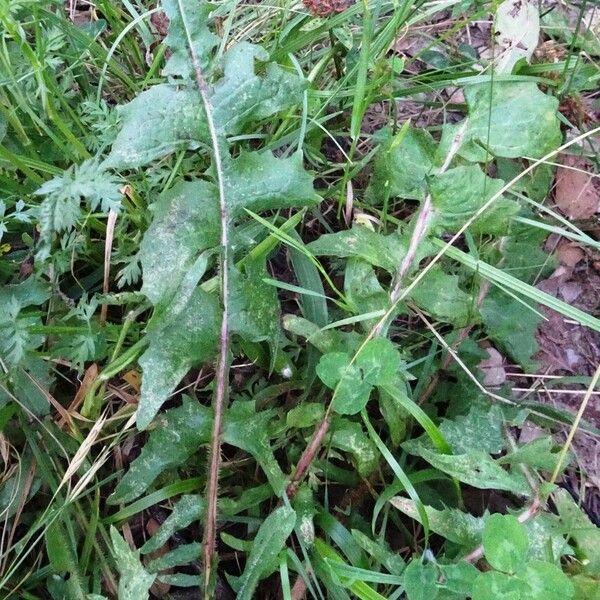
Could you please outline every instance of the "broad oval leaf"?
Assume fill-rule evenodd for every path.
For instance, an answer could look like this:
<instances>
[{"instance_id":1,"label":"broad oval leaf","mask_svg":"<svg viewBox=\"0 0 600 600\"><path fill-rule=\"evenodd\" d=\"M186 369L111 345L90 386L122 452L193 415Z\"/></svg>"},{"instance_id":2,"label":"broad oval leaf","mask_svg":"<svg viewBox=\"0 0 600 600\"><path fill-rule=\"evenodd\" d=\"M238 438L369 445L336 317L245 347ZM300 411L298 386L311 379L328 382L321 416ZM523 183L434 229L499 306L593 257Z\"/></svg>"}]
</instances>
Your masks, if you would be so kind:
<instances>
[{"instance_id":1,"label":"broad oval leaf","mask_svg":"<svg viewBox=\"0 0 600 600\"><path fill-rule=\"evenodd\" d=\"M483 532L482 540L486 559L495 569L507 573L515 573L525 562L528 556L529 544L525 530L521 523L512 515L493 514L487 518Z\"/></svg>"}]
</instances>

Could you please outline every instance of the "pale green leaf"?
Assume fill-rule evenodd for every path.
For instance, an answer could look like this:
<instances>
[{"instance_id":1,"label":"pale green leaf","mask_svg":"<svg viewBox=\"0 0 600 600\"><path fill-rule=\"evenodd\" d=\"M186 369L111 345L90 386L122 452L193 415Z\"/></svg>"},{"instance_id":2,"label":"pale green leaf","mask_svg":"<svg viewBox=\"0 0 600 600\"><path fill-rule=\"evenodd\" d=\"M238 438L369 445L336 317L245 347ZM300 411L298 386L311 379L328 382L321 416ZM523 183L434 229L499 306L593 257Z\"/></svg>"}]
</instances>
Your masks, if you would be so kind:
<instances>
[{"instance_id":1,"label":"pale green leaf","mask_svg":"<svg viewBox=\"0 0 600 600\"><path fill-rule=\"evenodd\" d=\"M368 436L363 430L360 423L351 421L344 418L338 418L333 421L330 429L331 433L330 442L331 446L349 453L351 455L357 471L361 477L365 478L375 471L379 465L377 448Z\"/></svg>"},{"instance_id":2,"label":"pale green leaf","mask_svg":"<svg viewBox=\"0 0 600 600\"><path fill-rule=\"evenodd\" d=\"M494 287L486 296L481 306L480 312L487 332L491 339L521 365L526 371L535 370L536 362L532 360L532 356L537 352L538 348L537 342L535 337L538 325L542 319L537 313L528 308L526 301L519 301L509 296Z\"/></svg>"},{"instance_id":3,"label":"pale green leaf","mask_svg":"<svg viewBox=\"0 0 600 600\"><path fill-rule=\"evenodd\" d=\"M161 84L152 87L138 95L129 103L118 108L122 126L103 165L109 168L122 169L140 167L181 149L196 148L203 142L208 142L209 135L203 107L197 89L191 86L186 87L169 84Z\"/></svg>"},{"instance_id":4,"label":"pale green leaf","mask_svg":"<svg viewBox=\"0 0 600 600\"><path fill-rule=\"evenodd\" d=\"M210 141L204 108L195 82L185 85L161 84L141 93L131 102L120 108L122 127L103 166L121 169L139 167L180 149L193 148ZM260 47L243 42L230 49L224 57L223 76L210 90L209 98L213 111L213 117L219 136L238 134L248 122L266 118L295 103L305 84L296 74L287 72L277 65L269 62L264 69L264 74L257 74L256 61L268 61L268 53Z\"/></svg>"},{"instance_id":5,"label":"pale green leaf","mask_svg":"<svg viewBox=\"0 0 600 600\"><path fill-rule=\"evenodd\" d=\"M395 137L390 139L378 152L375 162L372 177L366 193L367 197L370 202L379 206L383 205L387 198L398 197L408 199L424 199L427 190L426 177L433 168L436 144L429 132L424 129L409 127L398 143Z\"/></svg>"},{"instance_id":6,"label":"pale green leaf","mask_svg":"<svg viewBox=\"0 0 600 600\"><path fill-rule=\"evenodd\" d=\"M268 435L268 423L273 416L272 411L255 412L254 402L248 401L237 401L232 404L224 417L222 436L224 442L250 453L263 470L274 492L278 495L282 493L285 486L286 478L273 454Z\"/></svg>"},{"instance_id":7,"label":"pale green leaf","mask_svg":"<svg viewBox=\"0 0 600 600\"><path fill-rule=\"evenodd\" d=\"M182 181L162 194L150 208L154 214L152 223L146 232L141 242L139 255L143 271L143 282L142 291L155 305L175 293L183 278L199 255L206 250L218 245L220 236L218 197L215 186L205 181Z\"/></svg>"},{"instance_id":8,"label":"pale green leaf","mask_svg":"<svg viewBox=\"0 0 600 600\"><path fill-rule=\"evenodd\" d=\"M368 402L372 386L367 382L363 380L360 368L355 364L350 364L350 356L345 353L331 353L323 356L316 367L317 375L330 388L335 390L332 405L333 409L340 414L355 414L361 411Z\"/></svg>"},{"instance_id":9,"label":"pale green leaf","mask_svg":"<svg viewBox=\"0 0 600 600\"><path fill-rule=\"evenodd\" d=\"M323 404L314 402L307 402L295 407L286 413L286 425L291 428L301 428L310 427L321 421L325 413L325 408Z\"/></svg>"},{"instance_id":10,"label":"pale green leaf","mask_svg":"<svg viewBox=\"0 0 600 600\"><path fill-rule=\"evenodd\" d=\"M265 568L274 561L279 553L283 548L287 539L292 532L296 522L296 513L291 507L281 506L271 513L262 523L256 536L243 573L239 581L239 588L237 594L237 600L249 600L254 597L254 591L260 579L265 575Z\"/></svg>"},{"instance_id":11,"label":"pale green leaf","mask_svg":"<svg viewBox=\"0 0 600 600\"><path fill-rule=\"evenodd\" d=\"M430 190L435 213L434 221L436 225L446 231L453 232L457 231L493 196L502 188L505 182L499 179L493 179L485 174L478 165L456 167L432 178L430 182ZM519 208L518 203L500 197L484 214L477 218L471 227L474 232L488 234L501 234L507 231L510 221L510 217L518 212Z\"/></svg>"},{"instance_id":12,"label":"pale green leaf","mask_svg":"<svg viewBox=\"0 0 600 600\"><path fill-rule=\"evenodd\" d=\"M144 543L140 550L141 554L146 554L157 551L166 544L171 536L178 531L184 529L194 522L202 519L204 514L205 506L204 499L199 495L183 495L174 506L170 514L160 526L156 532Z\"/></svg>"},{"instance_id":13,"label":"pale green leaf","mask_svg":"<svg viewBox=\"0 0 600 600\"><path fill-rule=\"evenodd\" d=\"M307 245L308 250L316 255L332 256L344 258L351 257L358 257L375 266L381 267L391 273L395 272L400 264L406 252L406 243L403 238L396 233L386 236L375 232L365 226L355 224L352 229L324 235Z\"/></svg>"},{"instance_id":14,"label":"pale green leaf","mask_svg":"<svg viewBox=\"0 0 600 600\"><path fill-rule=\"evenodd\" d=\"M529 545L525 530L514 515L492 514L486 520L482 537L485 557L492 567L500 571L508 573L515 573L523 564L527 560Z\"/></svg>"},{"instance_id":15,"label":"pale green leaf","mask_svg":"<svg viewBox=\"0 0 600 600\"><path fill-rule=\"evenodd\" d=\"M373 385L385 385L393 383L401 364L400 357L392 343L383 338L375 338L365 344L355 361L351 363L349 354L342 352L335 352L324 355L317 366L316 370L319 377L327 386L334 390L332 405L333 409L340 414L355 414L361 411L368 401Z\"/></svg>"},{"instance_id":16,"label":"pale green leaf","mask_svg":"<svg viewBox=\"0 0 600 600\"><path fill-rule=\"evenodd\" d=\"M219 304L216 296L205 292L200 288L196 288L189 302L183 307L178 306L177 302L170 304L163 315L159 326L148 334L150 345L138 361L143 372L140 404L137 411L136 420L138 428L143 429L147 427L169 395L192 366L211 359L216 352L220 317Z\"/></svg>"},{"instance_id":17,"label":"pale green leaf","mask_svg":"<svg viewBox=\"0 0 600 600\"><path fill-rule=\"evenodd\" d=\"M571 577L571 581L574 586L574 596L575 600L597 600L600 596L600 579L590 577L579 574Z\"/></svg>"},{"instance_id":18,"label":"pale green leaf","mask_svg":"<svg viewBox=\"0 0 600 600\"><path fill-rule=\"evenodd\" d=\"M356 365L361 369L364 380L373 385L392 385L395 381L399 373L401 365L400 355L392 343L387 338L377 337L368 341L356 359Z\"/></svg>"},{"instance_id":19,"label":"pale green leaf","mask_svg":"<svg viewBox=\"0 0 600 600\"><path fill-rule=\"evenodd\" d=\"M459 415L451 419L444 419L438 427L456 454L465 453L472 449L484 450L491 454L496 454L502 451L506 444L503 432L503 418L501 409L496 405L488 406L480 404L472 404L467 415Z\"/></svg>"},{"instance_id":20,"label":"pale green leaf","mask_svg":"<svg viewBox=\"0 0 600 600\"><path fill-rule=\"evenodd\" d=\"M438 580L438 586L452 595L440 596L444 600L452 598L452 599L461 600L465 597L471 596L475 580L480 573L475 566L463 560L454 564L439 564L438 567L442 575Z\"/></svg>"},{"instance_id":21,"label":"pale green leaf","mask_svg":"<svg viewBox=\"0 0 600 600\"><path fill-rule=\"evenodd\" d=\"M423 563L419 558L414 558L407 566L404 572L404 587L408 600L434 600L438 594L437 579L438 573L435 565L431 562Z\"/></svg>"},{"instance_id":22,"label":"pale green leaf","mask_svg":"<svg viewBox=\"0 0 600 600\"><path fill-rule=\"evenodd\" d=\"M381 310L386 310L389 305L389 295L383 288L379 282L372 266L361 258L348 258L344 273L344 294L347 302L356 314L366 314ZM364 327L369 330L372 325L373 320L364 321Z\"/></svg>"},{"instance_id":23,"label":"pale green leaf","mask_svg":"<svg viewBox=\"0 0 600 600\"><path fill-rule=\"evenodd\" d=\"M167 570L177 566L185 565L197 561L202 553L202 546L198 541L186 544L181 544L172 550L161 555L148 562L146 569L153 573Z\"/></svg>"},{"instance_id":24,"label":"pale green leaf","mask_svg":"<svg viewBox=\"0 0 600 600\"><path fill-rule=\"evenodd\" d=\"M270 152L242 152L238 157L225 161L224 175L225 194L233 217L245 216L244 208L255 212L260 211L290 208L299 208L316 203L319 199L313 188L313 177L304 169L302 154L297 152L287 158L277 158Z\"/></svg>"},{"instance_id":25,"label":"pale green leaf","mask_svg":"<svg viewBox=\"0 0 600 600\"><path fill-rule=\"evenodd\" d=\"M193 77L194 73L190 53L188 35L192 43L194 52L200 64L201 68L205 69L209 62L211 52L220 39L210 32L207 25L210 14L215 7L203 1L194 4L193 9L187 10L191 5L183 0L164 0L162 7L169 20L169 30L164 42L172 50L162 75L170 76ZM181 10L185 10L182 16Z\"/></svg>"},{"instance_id":26,"label":"pale green leaf","mask_svg":"<svg viewBox=\"0 0 600 600\"><path fill-rule=\"evenodd\" d=\"M283 319L283 325L286 330L293 334L304 338L322 353L325 354L342 350L349 353L355 351L363 340L357 332L344 332L337 329L322 330L319 326L301 317L291 314L286 314Z\"/></svg>"},{"instance_id":27,"label":"pale green leaf","mask_svg":"<svg viewBox=\"0 0 600 600\"><path fill-rule=\"evenodd\" d=\"M549 472L553 472L560 456L561 448L551 436L543 436L523 445L502 457L498 460L499 464L524 464L530 467L544 470ZM573 457L569 454L563 464L563 468L567 467Z\"/></svg>"},{"instance_id":28,"label":"pale green leaf","mask_svg":"<svg viewBox=\"0 0 600 600\"><path fill-rule=\"evenodd\" d=\"M430 506L424 506L429 522L429 526L432 531L445 538L468 549L472 549L480 543L484 525L484 519L453 508L436 509ZM408 498L398 496L391 499L390 503L396 508L416 521L421 522L420 516L414 501Z\"/></svg>"},{"instance_id":29,"label":"pale green leaf","mask_svg":"<svg viewBox=\"0 0 600 600\"><path fill-rule=\"evenodd\" d=\"M530 559L542 560L556 564L560 564L561 557L571 555L573 552L566 538L564 529L558 516L551 513L542 513L533 518L523 523L529 542L529 555Z\"/></svg>"},{"instance_id":30,"label":"pale green leaf","mask_svg":"<svg viewBox=\"0 0 600 600\"><path fill-rule=\"evenodd\" d=\"M529 63L538 44L540 32L540 25L539 12L536 6L528 0L506 0L497 7L494 24L495 34L495 46L499 55L496 67L498 73L510 74L515 64L520 60L524 59Z\"/></svg>"},{"instance_id":31,"label":"pale green leaf","mask_svg":"<svg viewBox=\"0 0 600 600\"><path fill-rule=\"evenodd\" d=\"M397 553L391 550L385 540L381 539L374 540L369 537L357 529L352 529L351 534L356 542L366 553L385 566L388 571L393 574L400 574L404 569L406 564L402 557Z\"/></svg>"},{"instance_id":32,"label":"pale green leaf","mask_svg":"<svg viewBox=\"0 0 600 600\"><path fill-rule=\"evenodd\" d=\"M567 574L562 571L560 567L550 563L535 560L537 561L531 561L524 565L519 573L519 578L528 585L529 589L526 596L527 600L570 600L574 594L574 587Z\"/></svg>"},{"instance_id":33,"label":"pale green leaf","mask_svg":"<svg viewBox=\"0 0 600 600\"><path fill-rule=\"evenodd\" d=\"M505 470L485 452L473 449L466 454L456 455L438 454L418 444L406 444L402 445L410 452L419 455L437 469L467 484L480 489L500 489L522 495L531 495L531 490L522 474L515 471L510 472Z\"/></svg>"},{"instance_id":34,"label":"pale green leaf","mask_svg":"<svg viewBox=\"0 0 600 600\"><path fill-rule=\"evenodd\" d=\"M275 287L266 284L263 280L268 275L263 260L253 261L246 262L244 275L232 267L230 275L231 286L230 309L230 331L250 341L256 342L268 340L274 354L276 350L280 319L280 308Z\"/></svg>"},{"instance_id":35,"label":"pale green leaf","mask_svg":"<svg viewBox=\"0 0 600 600\"><path fill-rule=\"evenodd\" d=\"M583 572L600 579L600 554L597 550L600 546L600 528L593 524L585 513L573 500L566 490L558 489L552 494L565 533L572 539L582 562Z\"/></svg>"},{"instance_id":36,"label":"pale green leaf","mask_svg":"<svg viewBox=\"0 0 600 600\"><path fill-rule=\"evenodd\" d=\"M472 600L525 600L528 591L528 587L525 583L514 577L497 571L481 572L475 581L473 589Z\"/></svg>"},{"instance_id":37,"label":"pale green leaf","mask_svg":"<svg viewBox=\"0 0 600 600\"><path fill-rule=\"evenodd\" d=\"M143 600L149 598L149 590L155 579L155 575L148 573L141 564L139 557L139 552L131 550L127 543L118 532L115 527L111 526L110 533L113 554L115 558L115 563L120 575L119 581L118 596L119 600Z\"/></svg>"},{"instance_id":38,"label":"pale green leaf","mask_svg":"<svg viewBox=\"0 0 600 600\"><path fill-rule=\"evenodd\" d=\"M540 91L534 82L495 82L467 85L464 91L469 111L469 122L465 136L465 140L473 140L489 150L494 156L511 158L522 157L540 158L560 145L562 139L557 114L559 100Z\"/></svg>"},{"instance_id":39,"label":"pale green leaf","mask_svg":"<svg viewBox=\"0 0 600 600\"><path fill-rule=\"evenodd\" d=\"M563 41L569 46L573 46L595 56L600 56L600 33L597 27L595 32L593 27L586 27L585 21L581 22L578 26L576 17L571 21L563 11L561 5L558 5L551 10L544 11L542 18L542 29L548 34L554 36ZM577 29L577 35L574 34ZM563 8L567 9L568 5Z\"/></svg>"}]
</instances>

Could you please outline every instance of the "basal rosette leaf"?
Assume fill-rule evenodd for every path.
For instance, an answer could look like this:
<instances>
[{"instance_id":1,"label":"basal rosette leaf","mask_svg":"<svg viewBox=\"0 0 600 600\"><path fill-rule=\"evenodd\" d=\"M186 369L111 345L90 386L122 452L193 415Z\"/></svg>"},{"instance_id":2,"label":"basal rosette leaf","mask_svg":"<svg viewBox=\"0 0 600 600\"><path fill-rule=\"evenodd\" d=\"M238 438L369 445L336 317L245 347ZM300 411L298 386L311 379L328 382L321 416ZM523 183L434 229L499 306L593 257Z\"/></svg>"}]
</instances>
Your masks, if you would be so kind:
<instances>
[{"instance_id":1,"label":"basal rosette leaf","mask_svg":"<svg viewBox=\"0 0 600 600\"><path fill-rule=\"evenodd\" d=\"M179 311L175 304L168 306L162 317L161 325L149 333L149 347L138 360L143 372L140 403L136 415L138 429L146 429L162 405L185 375L193 365L212 360L216 352L218 337L218 331L221 315L217 296L196 288L188 304Z\"/></svg>"},{"instance_id":2,"label":"basal rosette leaf","mask_svg":"<svg viewBox=\"0 0 600 600\"><path fill-rule=\"evenodd\" d=\"M516 158L521 157L540 158L560 145L562 138L557 113L559 100L540 91L534 82L500 82L473 84L465 86L464 94L468 105L469 121L464 141L471 140L486 148L496 157Z\"/></svg>"},{"instance_id":3,"label":"basal rosette leaf","mask_svg":"<svg viewBox=\"0 0 600 600\"><path fill-rule=\"evenodd\" d=\"M354 225L352 229L324 235L306 246L316 256L331 256L343 258L355 257L361 258L370 264L384 269L390 273L394 273L401 261L406 251L406 242L396 233L386 236L376 232L362 225Z\"/></svg>"},{"instance_id":4,"label":"basal rosette leaf","mask_svg":"<svg viewBox=\"0 0 600 600\"><path fill-rule=\"evenodd\" d=\"M125 476L119 482L109 500L110 505L130 502L145 492L149 488L159 475L170 469L180 466L204 444L209 441L212 428L213 410L184 395L182 406L165 411L157 420L157 426L152 429L139 457L134 460ZM278 494L282 491L285 485L285 477L274 456L270 443L268 423L273 417L272 411L264 411L256 412L254 403L247 401L237 401L225 412L222 435L224 442L248 452L263 470L273 491Z\"/></svg>"},{"instance_id":5,"label":"basal rosette leaf","mask_svg":"<svg viewBox=\"0 0 600 600\"><path fill-rule=\"evenodd\" d=\"M112 550L115 560L116 565L120 574L118 596L120 600L143 600L149 598L149 590L156 578L156 574L149 574L144 568L139 557L139 551L133 551L114 527L110 527L110 536L112 544Z\"/></svg>"},{"instance_id":6,"label":"basal rosette leaf","mask_svg":"<svg viewBox=\"0 0 600 600\"><path fill-rule=\"evenodd\" d=\"M474 165L456 167L430 179L430 191L435 213L434 224L446 231L451 232L457 231L493 196L499 192L505 182L499 179L494 179L485 175L479 166ZM508 229L511 217L518 212L519 207L516 202L500 197L481 215L474 222L470 229L477 233L490 234L504 234Z\"/></svg>"},{"instance_id":7,"label":"basal rosette leaf","mask_svg":"<svg viewBox=\"0 0 600 600\"><path fill-rule=\"evenodd\" d=\"M142 291L155 305L175 293L186 272L201 253L218 245L220 235L217 187L205 181L182 181L162 194L151 207L154 217L141 242L139 255L144 275Z\"/></svg>"},{"instance_id":8,"label":"basal rosette leaf","mask_svg":"<svg viewBox=\"0 0 600 600\"><path fill-rule=\"evenodd\" d=\"M219 39L208 29L208 20L215 7L205 2L197 2L192 4L179 0L163 0L162 7L169 20L169 30L164 42L171 49L171 54L163 71L163 75L176 76L190 78L194 77L193 67L191 63L188 36L192 42L194 53L203 69L209 64L211 51L217 46Z\"/></svg>"},{"instance_id":9,"label":"basal rosette leaf","mask_svg":"<svg viewBox=\"0 0 600 600\"><path fill-rule=\"evenodd\" d=\"M395 197L422 200L425 196L427 191L426 176L433 170L436 151L436 143L429 132L423 129L409 127L398 142L395 137L391 137L379 150L374 164L373 175L366 193L368 200L374 204L382 205L386 198Z\"/></svg>"},{"instance_id":10,"label":"basal rosette leaf","mask_svg":"<svg viewBox=\"0 0 600 600\"><path fill-rule=\"evenodd\" d=\"M161 195L153 207L154 218L141 243L140 256L143 272L143 291L158 309L149 329L150 345L140 360L143 373L142 393L138 413L138 427L147 426L162 404L191 367L213 359L216 354L220 316L216 294L194 289L207 267L210 254L217 254L220 235L220 219L216 185L203 180L179 183ZM236 240L236 224L248 219L246 208L257 211L302 207L319 201L313 189L312 178L303 168L301 155L295 154L288 158L276 158L270 153L254 153L244 152L234 159L227 158L224 167L224 187L231 214L230 242L235 253L245 250ZM274 356L277 342L280 318L276 289L262 282L267 275L264 264L247 260L244 272L231 267L231 332L251 341L269 340Z\"/></svg>"},{"instance_id":11,"label":"basal rosette leaf","mask_svg":"<svg viewBox=\"0 0 600 600\"><path fill-rule=\"evenodd\" d=\"M375 338L366 343L354 361L351 363L350 355L344 352L332 352L324 355L317 366L316 370L319 377L325 385L334 391L332 402L333 409L339 414L355 414L361 411L368 402L373 386L392 384L400 368L401 360L398 352L390 341L384 338Z\"/></svg>"},{"instance_id":12,"label":"basal rosette leaf","mask_svg":"<svg viewBox=\"0 0 600 600\"><path fill-rule=\"evenodd\" d=\"M119 108L122 127L102 167L120 169L140 167L180 149L194 148L211 143L203 104L194 82L189 81L178 84L161 84L139 94L134 100ZM275 64L269 63L259 69L256 62L268 60L268 53L261 47L242 42L230 49L224 57L224 72L222 78L209 88L208 95L213 111L213 119L219 136L235 135L241 132L248 123L269 117L296 103L299 95L305 87L305 81Z\"/></svg>"},{"instance_id":13,"label":"basal rosette leaf","mask_svg":"<svg viewBox=\"0 0 600 600\"><path fill-rule=\"evenodd\" d=\"M477 313L474 298L459 287L459 277L455 275L450 275L444 272L440 267L434 265L411 293L410 297L417 305L441 321L453 323L461 327L466 325L477 317Z\"/></svg>"}]
</instances>

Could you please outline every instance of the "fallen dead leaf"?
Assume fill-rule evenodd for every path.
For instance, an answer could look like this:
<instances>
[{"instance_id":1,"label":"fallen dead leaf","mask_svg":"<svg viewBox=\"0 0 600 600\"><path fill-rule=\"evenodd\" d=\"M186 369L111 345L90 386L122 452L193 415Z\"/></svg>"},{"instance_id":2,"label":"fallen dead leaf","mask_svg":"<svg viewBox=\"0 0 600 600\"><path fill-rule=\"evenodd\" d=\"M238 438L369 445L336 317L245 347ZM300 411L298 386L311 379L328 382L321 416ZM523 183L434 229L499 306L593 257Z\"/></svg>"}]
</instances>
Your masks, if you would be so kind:
<instances>
[{"instance_id":1,"label":"fallen dead leaf","mask_svg":"<svg viewBox=\"0 0 600 600\"><path fill-rule=\"evenodd\" d=\"M482 371L484 375L484 380L483 382L485 386L498 386L503 384L506 379L506 372L503 366L504 359L498 350L492 347L484 348L489 357L480 362L479 367Z\"/></svg>"},{"instance_id":2,"label":"fallen dead leaf","mask_svg":"<svg viewBox=\"0 0 600 600\"><path fill-rule=\"evenodd\" d=\"M600 186L591 173L587 172L589 168L588 162L583 157L565 156L562 161L564 166L558 168L556 177L555 198L555 204L564 215L572 219L584 219L591 218L600 208Z\"/></svg>"},{"instance_id":3,"label":"fallen dead leaf","mask_svg":"<svg viewBox=\"0 0 600 600\"><path fill-rule=\"evenodd\" d=\"M571 268L573 268L585 258L585 252L578 243L563 239L561 241L556 249L556 255L561 265Z\"/></svg>"}]
</instances>

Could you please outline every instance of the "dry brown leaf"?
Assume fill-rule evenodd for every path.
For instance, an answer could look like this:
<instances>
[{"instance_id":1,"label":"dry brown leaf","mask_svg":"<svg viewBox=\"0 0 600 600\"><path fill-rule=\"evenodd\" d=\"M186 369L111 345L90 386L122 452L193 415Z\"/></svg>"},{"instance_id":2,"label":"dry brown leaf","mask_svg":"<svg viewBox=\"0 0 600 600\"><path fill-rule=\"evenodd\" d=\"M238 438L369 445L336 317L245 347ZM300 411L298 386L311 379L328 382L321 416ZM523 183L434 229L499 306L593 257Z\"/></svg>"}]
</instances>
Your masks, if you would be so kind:
<instances>
[{"instance_id":1,"label":"dry brown leaf","mask_svg":"<svg viewBox=\"0 0 600 600\"><path fill-rule=\"evenodd\" d=\"M489 357L480 362L479 367L484 375L484 385L492 387L502 385L505 381L507 376L503 364L504 360L501 354L494 347L484 348Z\"/></svg>"},{"instance_id":2,"label":"dry brown leaf","mask_svg":"<svg viewBox=\"0 0 600 600\"><path fill-rule=\"evenodd\" d=\"M578 243L563 239L559 244L556 250L556 255L560 263L566 267L573 268L585 258L585 252Z\"/></svg>"},{"instance_id":3,"label":"dry brown leaf","mask_svg":"<svg viewBox=\"0 0 600 600\"><path fill-rule=\"evenodd\" d=\"M587 172L589 165L585 158L573 156L565 156L562 161L565 167L559 167L556 174L555 204L564 215L572 219L586 219L591 217L600 209L600 187L592 174Z\"/></svg>"}]
</instances>

